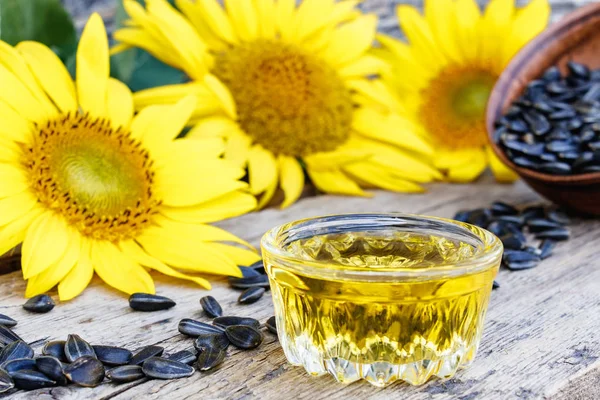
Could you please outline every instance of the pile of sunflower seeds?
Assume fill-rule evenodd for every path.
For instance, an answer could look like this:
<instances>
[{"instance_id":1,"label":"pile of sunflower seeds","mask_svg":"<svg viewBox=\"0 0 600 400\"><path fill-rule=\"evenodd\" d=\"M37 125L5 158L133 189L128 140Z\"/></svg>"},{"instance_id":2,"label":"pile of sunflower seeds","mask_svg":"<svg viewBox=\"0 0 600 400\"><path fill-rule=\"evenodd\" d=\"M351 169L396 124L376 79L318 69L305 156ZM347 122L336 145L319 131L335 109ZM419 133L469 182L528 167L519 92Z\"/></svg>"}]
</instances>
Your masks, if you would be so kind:
<instances>
[{"instance_id":1,"label":"pile of sunflower seeds","mask_svg":"<svg viewBox=\"0 0 600 400\"><path fill-rule=\"evenodd\" d=\"M247 267L243 266L239 267L243 275L241 278L233 277L229 277L229 283L232 288L242 291L238 299L238 303L243 304L250 304L260 300L266 291L270 289L269 280L264 267L263 261L261 260Z\"/></svg>"},{"instance_id":2,"label":"pile of sunflower seeds","mask_svg":"<svg viewBox=\"0 0 600 400\"><path fill-rule=\"evenodd\" d=\"M455 220L472 224L488 230L500 238L504 246L503 265L510 270L523 270L535 267L544 259L550 257L557 242L570 239L570 232L566 225L570 223L568 216L563 212L554 208L537 205L519 209L507 203L496 201L490 207L458 212L454 217ZM526 233L535 240L539 242L536 246L532 245L533 241L528 239ZM496 281L495 287L499 286Z\"/></svg>"},{"instance_id":3,"label":"pile of sunflower seeds","mask_svg":"<svg viewBox=\"0 0 600 400\"><path fill-rule=\"evenodd\" d=\"M557 67L551 67L540 78L529 83L523 95L513 103L506 114L496 122L496 129L493 139L516 165L541 172L558 175L565 175L600 172L600 69L592 71L584 65L570 61L567 65L569 73L565 78Z\"/></svg>"}]
</instances>

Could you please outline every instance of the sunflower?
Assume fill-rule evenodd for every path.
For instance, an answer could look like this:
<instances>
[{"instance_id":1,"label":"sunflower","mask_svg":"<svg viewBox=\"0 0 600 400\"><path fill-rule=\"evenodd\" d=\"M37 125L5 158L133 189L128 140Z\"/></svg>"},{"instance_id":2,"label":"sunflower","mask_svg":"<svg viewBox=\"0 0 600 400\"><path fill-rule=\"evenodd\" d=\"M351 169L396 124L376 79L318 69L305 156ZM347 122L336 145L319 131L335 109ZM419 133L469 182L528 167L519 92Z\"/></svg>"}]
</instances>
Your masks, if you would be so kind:
<instances>
[{"instance_id":1,"label":"sunflower","mask_svg":"<svg viewBox=\"0 0 600 400\"><path fill-rule=\"evenodd\" d=\"M83 31L76 59L77 76L74 83L64 66L50 49L37 42L23 42L14 47L0 41L0 79L3 83L0 105L0 177L0 255L22 242L22 274L28 280L26 296L30 297L47 291L56 285L61 300L72 299L83 291L95 273L110 286L127 293L139 292L154 293L155 287L147 268L175 277L193 281L204 287L211 287L206 280L183 271L240 276L237 264L248 264L259 258L255 252L223 243L227 242L246 243L226 231L203 224L243 213L255 208L256 198L242 190L248 185L238 180L245 172L220 158L225 146L219 138L196 141L175 139L188 120L195 107L195 99L188 96L174 105L148 107L133 118L133 96L124 84L109 77L108 41L100 15L93 14Z\"/></svg>"},{"instance_id":2,"label":"sunflower","mask_svg":"<svg viewBox=\"0 0 600 400\"><path fill-rule=\"evenodd\" d=\"M363 188L371 187L403 192L421 192L420 183L428 182L440 176L429 160L433 151L423 138L420 128L396 113L388 112L396 101L376 77L383 63L368 53L374 39L377 21L375 16L362 14L355 8L357 1L307 0L296 6L296 0L226 0L224 8L215 0L175 0L176 9L163 0L147 0L145 9L133 0L125 0L124 7L131 19L113 35L120 44L112 51L117 52L130 47L142 48L169 65L183 70L190 79L188 83L144 90L133 95L137 108L152 104L169 104L190 93L199 99L193 118L196 126L188 133L192 138L223 137L226 142L225 157L240 167L247 167L251 193L260 197L259 207L268 203L277 189L281 188L284 195L283 208L298 200L304 185L304 168L317 188L326 193L367 196Z\"/></svg>"},{"instance_id":3,"label":"sunflower","mask_svg":"<svg viewBox=\"0 0 600 400\"><path fill-rule=\"evenodd\" d=\"M492 0L482 15L475 0L427 0L423 17L414 7L402 5L397 8L398 17L409 44L383 35L377 36L384 49L373 51L390 65L389 71L383 74L385 83L404 107L408 118L423 129L436 149L435 164L451 181L466 182L476 179L489 165L498 181L512 181L517 177L497 159L488 145L484 120L486 104L494 84L509 61L521 47L545 28L551 11L546 0L532 0L526 7L519 9L515 7L514 0Z\"/></svg>"}]
</instances>

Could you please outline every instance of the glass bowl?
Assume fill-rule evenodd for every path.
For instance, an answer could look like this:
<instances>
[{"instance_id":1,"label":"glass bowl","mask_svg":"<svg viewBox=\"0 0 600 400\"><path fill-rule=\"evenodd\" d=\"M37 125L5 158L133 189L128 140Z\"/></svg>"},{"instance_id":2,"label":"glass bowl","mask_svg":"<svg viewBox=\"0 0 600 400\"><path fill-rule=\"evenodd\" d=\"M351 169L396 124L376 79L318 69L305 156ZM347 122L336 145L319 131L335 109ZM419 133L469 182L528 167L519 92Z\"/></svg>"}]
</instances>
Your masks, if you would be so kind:
<instances>
[{"instance_id":1,"label":"glass bowl","mask_svg":"<svg viewBox=\"0 0 600 400\"><path fill-rule=\"evenodd\" d=\"M471 364L478 347L493 280L498 271L503 248L501 242L490 232L475 226L440 218L390 213L334 215L301 220L273 228L265 234L261 243L266 270L269 276L275 310L279 340L289 362L303 367L312 375L331 374L337 381L347 383L363 379L377 386L384 386L400 379L414 385L424 384L430 377L451 378L459 368Z\"/></svg>"}]
</instances>

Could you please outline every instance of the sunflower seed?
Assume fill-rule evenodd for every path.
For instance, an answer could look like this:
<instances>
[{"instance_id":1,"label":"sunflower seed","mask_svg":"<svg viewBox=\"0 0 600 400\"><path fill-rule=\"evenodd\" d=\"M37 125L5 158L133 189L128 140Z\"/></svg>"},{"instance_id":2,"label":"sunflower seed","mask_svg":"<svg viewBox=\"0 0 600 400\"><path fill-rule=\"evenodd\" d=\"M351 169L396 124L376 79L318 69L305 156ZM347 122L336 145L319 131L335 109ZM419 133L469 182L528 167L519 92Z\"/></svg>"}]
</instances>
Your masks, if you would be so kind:
<instances>
[{"instance_id":1,"label":"sunflower seed","mask_svg":"<svg viewBox=\"0 0 600 400\"><path fill-rule=\"evenodd\" d=\"M57 358L50 356L42 356L35 359L36 365L38 370L44 374L50 379L55 381L59 386L63 386L67 384L67 380L63 373L63 369L62 364Z\"/></svg>"},{"instance_id":2,"label":"sunflower seed","mask_svg":"<svg viewBox=\"0 0 600 400\"><path fill-rule=\"evenodd\" d=\"M587 166L581 169L581 173L593 173L600 172L600 165L593 165L591 166Z\"/></svg>"},{"instance_id":3,"label":"sunflower seed","mask_svg":"<svg viewBox=\"0 0 600 400\"><path fill-rule=\"evenodd\" d=\"M496 221L504 222L504 223L508 224L512 224L518 226L522 226L525 222L523 217L522 216L514 215L502 215L497 217L496 216Z\"/></svg>"},{"instance_id":4,"label":"sunflower seed","mask_svg":"<svg viewBox=\"0 0 600 400\"><path fill-rule=\"evenodd\" d=\"M492 285L492 289L496 289L500 287L500 284L495 280L494 280Z\"/></svg>"},{"instance_id":5,"label":"sunflower seed","mask_svg":"<svg viewBox=\"0 0 600 400\"><path fill-rule=\"evenodd\" d=\"M196 368L200 371L206 371L214 368L221 364L224 361L226 354L225 350L218 348L214 348L208 347L202 349L199 353L198 359L196 363Z\"/></svg>"},{"instance_id":6,"label":"sunflower seed","mask_svg":"<svg viewBox=\"0 0 600 400\"><path fill-rule=\"evenodd\" d=\"M600 83L594 83L590 88L582 97L582 100L587 101L592 101L600 99Z\"/></svg>"},{"instance_id":7,"label":"sunflower seed","mask_svg":"<svg viewBox=\"0 0 600 400\"><path fill-rule=\"evenodd\" d=\"M506 252L503 257L504 262L508 264L525 262L532 261L539 262L541 258L537 255L526 251L514 251L512 252Z\"/></svg>"},{"instance_id":8,"label":"sunflower seed","mask_svg":"<svg viewBox=\"0 0 600 400\"><path fill-rule=\"evenodd\" d=\"M537 169L538 165L539 164L525 157L514 157L516 158L512 158L512 162L517 165L521 167L533 169Z\"/></svg>"},{"instance_id":9,"label":"sunflower seed","mask_svg":"<svg viewBox=\"0 0 600 400\"><path fill-rule=\"evenodd\" d=\"M16 341L22 340L20 337L9 328L3 325L0 325L0 346L5 346L12 343Z\"/></svg>"},{"instance_id":10,"label":"sunflower seed","mask_svg":"<svg viewBox=\"0 0 600 400\"><path fill-rule=\"evenodd\" d=\"M542 77L545 80L549 82L553 81L558 80L561 78L561 74L559 69L556 66L552 66L545 71Z\"/></svg>"},{"instance_id":11,"label":"sunflower seed","mask_svg":"<svg viewBox=\"0 0 600 400\"><path fill-rule=\"evenodd\" d=\"M142 366L142 370L146 376L157 379L178 379L191 376L195 372L194 368L186 364L171 360L159 357L152 357L145 361Z\"/></svg>"},{"instance_id":12,"label":"sunflower seed","mask_svg":"<svg viewBox=\"0 0 600 400\"><path fill-rule=\"evenodd\" d=\"M524 133L526 133L529 129L527 125L523 120L517 119L512 121L511 121L508 126L509 130L513 132Z\"/></svg>"},{"instance_id":13,"label":"sunflower seed","mask_svg":"<svg viewBox=\"0 0 600 400\"><path fill-rule=\"evenodd\" d=\"M130 296L129 300L129 304L131 308L137 311L150 312L164 310L174 307L176 304L174 301L166 297L151 294L141 293L135 293Z\"/></svg>"},{"instance_id":14,"label":"sunflower seed","mask_svg":"<svg viewBox=\"0 0 600 400\"><path fill-rule=\"evenodd\" d=\"M277 329L275 316L272 316L267 320L265 325L268 331L276 335L278 334Z\"/></svg>"},{"instance_id":15,"label":"sunflower seed","mask_svg":"<svg viewBox=\"0 0 600 400\"><path fill-rule=\"evenodd\" d=\"M524 251L528 252L539 257L541 256L541 250L538 248L531 246L526 246L524 249Z\"/></svg>"},{"instance_id":16,"label":"sunflower seed","mask_svg":"<svg viewBox=\"0 0 600 400\"><path fill-rule=\"evenodd\" d=\"M64 348L65 356L68 362L73 362L82 357L87 356L92 357L96 357L92 346L78 335L74 334L69 334Z\"/></svg>"},{"instance_id":17,"label":"sunflower seed","mask_svg":"<svg viewBox=\"0 0 600 400\"><path fill-rule=\"evenodd\" d=\"M580 78L585 80L589 79L590 75L590 71L589 68L582 64L573 61L569 61L568 63L567 61L567 67L569 71L572 75Z\"/></svg>"},{"instance_id":18,"label":"sunflower seed","mask_svg":"<svg viewBox=\"0 0 600 400\"><path fill-rule=\"evenodd\" d=\"M36 313L46 313L52 310L55 306L55 304L51 297L45 294L41 294L31 298L23 305L23 308L28 311Z\"/></svg>"},{"instance_id":19,"label":"sunflower seed","mask_svg":"<svg viewBox=\"0 0 600 400\"><path fill-rule=\"evenodd\" d=\"M223 313L222 308L218 301L212 296L205 296L200 299L200 303L202 308L207 315L212 318L220 317ZM254 270L250 270L255 273L257 273Z\"/></svg>"},{"instance_id":20,"label":"sunflower seed","mask_svg":"<svg viewBox=\"0 0 600 400\"><path fill-rule=\"evenodd\" d=\"M105 370L103 364L96 358L89 356L84 356L79 358L64 368L64 374L69 381L79 386L86 387L96 387L101 383L105 376Z\"/></svg>"},{"instance_id":21,"label":"sunflower seed","mask_svg":"<svg viewBox=\"0 0 600 400\"><path fill-rule=\"evenodd\" d=\"M182 319L179 324L178 328L180 333L187 335L187 336L196 337L202 334L209 333L223 333L224 329L218 326L212 325L207 324L202 322L191 319ZM217 321L218 318L212 321Z\"/></svg>"},{"instance_id":22,"label":"sunflower seed","mask_svg":"<svg viewBox=\"0 0 600 400\"><path fill-rule=\"evenodd\" d=\"M1 369L0 370L0 394L8 391L14 388L14 383L12 379L8 374L7 372Z\"/></svg>"},{"instance_id":23,"label":"sunflower seed","mask_svg":"<svg viewBox=\"0 0 600 400\"><path fill-rule=\"evenodd\" d=\"M564 212L557 210L552 210L547 213L546 217L551 221L553 221L560 224L566 225L570 223L570 220L568 216Z\"/></svg>"},{"instance_id":24,"label":"sunflower seed","mask_svg":"<svg viewBox=\"0 0 600 400\"><path fill-rule=\"evenodd\" d=\"M253 327L258 330L261 326L260 322L256 319L249 317L225 316L213 319L213 324L223 329L223 330L229 326L238 325L245 325Z\"/></svg>"},{"instance_id":25,"label":"sunflower seed","mask_svg":"<svg viewBox=\"0 0 600 400\"><path fill-rule=\"evenodd\" d=\"M492 233L497 236L501 236L507 233L506 224L503 223L498 221L493 221L484 229L486 229Z\"/></svg>"},{"instance_id":26,"label":"sunflower seed","mask_svg":"<svg viewBox=\"0 0 600 400\"><path fill-rule=\"evenodd\" d=\"M537 266L539 262L537 261L531 260L533 261L528 261L516 262L506 263L507 268L514 271L519 270L531 269Z\"/></svg>"},{"instance_id":27,"label":"sunflower seed","mask_svg":"<svg viewBox=\"0 0 600 400\"><path fill-rule=\"evenodd\" d=\"M556 246L556 242L552 240L548 239L541 241L540 247L539 247L541 252L540 256L542 260L547 258L551 256L554 248Z\"/></svg>"},{"instance_id":28,"label":"sunflower seed","mask_svg":"<svg viewBox=\"0 0 600 400\"><path fill-rule=\"evenodd\" d=\"M244 325L233 325L226 328L225 332L230 342L235 346L241 349L253 349L257 347L262 343L263 339L262 333L258 330L250 326Z\"/></svg>"},{"instance_id":29,"label":"sunflower seed","mask_svg":"<svg viewBox=\"0 0 600 400\"><path fill-rule=\"evenodd\" d=\"M261 260L254 263L247 268L249 268L254 270L261 274L266 274L265 268L263 260Z\"/></svg>"},{"instance_id":30,"label":"sunflower seed","mask_svg":"<svg viewBox=\"0 0 600 400\"><path fill-rule=\"evenodd\" d=\"M190 351L186 350L183 350L172 354L167 357L166 358L170 360L177 361L186 364L190 365L194 363L197 359L197 355L194 353Z\"/></svg>"},{"instance_id":31,"label":"sunflower seed","mask_svg":"<svg viewBox=\"0 0 600 400\"><path fill-rule=\"evenodd\" d=\"M538 165L538 169L543 172L560 175L565 175L571 173L572 169L568 164L560 162L552 162L550 163L546 163Z\"/></svg>"},{"instance_id":32,"label":"sunflower seed","mask_svg":"<svg viewBox=\"0 0 600 400\"><path fill-rule=\"evenodd\" d=\"M531 207L527 207L522 211L521 215L525 221L526 223L529 219L540 218L544 217L545 213L545 211L543 207L539 206L529 206Z\"/></svg>"},{"instance_id":33,"label":"sunflower seed","mask_svg":"<svg viewBox=\"0 0 600 400\"><path fill-rule=\"evenodd\" d=\"M143 348L133 355L129 363L131 365L141 365L146 360L152 357L158 357L162 355L164 351L164 347L154 345L150 345Z\"/></svg>"},{"instance_id":34,"label":"sunflower seed","mask_svg":"<svg viewBox=\"0 0 600 400\"><path fill-rule=\"evenodd\" d=\"M269 284L268 275L257 275L259 276L254 276L243 278L229 277L229 282L232 287L238 289L245 289L253 287L263 287L268 288Z\"/></svg>"},{"instance_id":35,"label":"sunflower seed","mask_svg":"<svg viewBox=\"0 0 600 400\"><path fill-rule=\"evenodd\" d=\"M24 358L20 359L16 359L8 361L0 365L0 370L2 369L6 371L11 376L18 371L25 370L36 370L37 368L35 360L30 358Z\"/></svg>"},{"instance_id":36,"label":"sunflower seed","mask_svg":"<svg viewBox=\"0 0 600 400\"><path fill-rule=\"evenodd\" d=\"M23 390L36 390L38 389L56 386L56 382L52 380L42 373L38 371L30 370L20 370L11 375L12 378L16 387Z\"/></svg>"},{"instance_id":37,"label":"sunflower seed","mask_svg":"<svg viewBox=\"0 0 600 400\"><path fill-rule=\"evenodd\" d=\"M534 233L541 232L546 230L558 228L562 228L563 225L547 219L540 218L538 219L532 219L527 222L527 226L530 232Z\"/></svg>"},{"instance_id":38,"label":"sunflower seed","mask_svg":"<svg viewBox=\"0 0 600 400\"><path fill-rule=\"evenodd\" d=\"M500 237L500 239L506 249L508 249L521 250L525 245L525 243L514 235L512 234L507 234Z\"/></svg>"},{"instance_id":39,"label":"sunflower seed","mask_svg":"<svg viewBox=\"0 0 600 400\"><path fill-rule=\"evenodd\" d=\"M118 383L127 383L135 381L144 378L145 376L141 366L135 365L126 365L109 369L111 370L106 371L106 377L113 382Z\"/></svg>"},{"instance_id":40,"label":"sunflower seed","mask_svg":"<svg viewBox=\"0 0 600 400\"><path fill-rule=\"evenodd\" d=\"M249 288L243 291L240 295L238 299L238 303L243 304L251 304L261 299L266 290L264 287L252 287L254 288Z\"/></svg>"},{"instance_id":41,"label":"sunflower seed","mask_svg":"<svg viewBox=\"0 0 600 400\"><path fill-rule=\"evenodd\" d=\"M490 208L492 213L494 216L509 215L518 215L518 212L519 213L517 209L511 205L500 201L497 201L493 202Z\"/></svg>"},{"instance_id":42,"label":"sunflower seed","mask_svg":"<svg viewBox=\"0 0 600 400\"><path fill-rule=\"evenodd\" d=\"M65 351L65 347L66 341L50 341L45 344L42 350L42 354L55 357L62 362L66 362L68 361L66 357Z\"/></svg>"},{"instance_id":43,"label":"sunflower seed","mask_svg":"<svg viewBox=\"0 0 600 400\"><path fill-rule=\"evenodd\" d=\"M577 150L577 146L575 146L572 142L568 141L553 141L547 144L546 145L546 149L551 152L556 153L561 153L573 151Z\"/></svg>"},{"instance_id":44,"label":"sunflower seed","mask_svg":"<svg viewBox=\"0 0 600 400\"><path fill-rule=\"evenodd\" d=\"M0 364L10 360L26 358L31 358L34 356L34 352L32 348L26 343L22 341L15 341L4 348L0 353Z\"/></svg>"},{"instance_id":45,"label":"sunflower seed","mask_svg":"<svg viewBox=\"0 0 600 400\"><path fill-rule=\"evenodd\" d=\"M254 276L259 276L260 274L259 272L249 267L244 266L240 266L238 267L242 273L243 277L246 278Z\"/></svg>"},{"instance_id":46,"label":"sunflower seed","mask_svg":"<svg viewBox=\"0 0 600 400\"><path fill-rule=\"evenodd\" d=\"M209 347L216 348L220 348L224 350L228 347L230 343L226 334L224 333L209 333L198 336L194 343L194 347L200 352L202 348Z\"/></svg>"},{"instance_id":47,"label":"sunflower seed","mask_svg":"<svg viewBox=\"0 0 600 400\"><path fill-rule=\"evenodd\" d=\"M132 352L126 349L118 347L110 346L96 345L92 346L97 358L104 364L110 366L116 366L125 365L129 363L132 357Z\"/></svg>"},{"instance_id":48,"label":"sunflower seed","mask_svg":"<svg viewBox=\"0 0 600 400\"><path fill-rule=\"evenodd\" d=\"M459 211L454 215L453 219L460 222L464 222L466 223L468 221L470 213L470 211Z\"/></svg>"},{"instance_id":49,"label":"sunflower seed","mask_svg":"<svg viewBox=\"0 0 600 400\"><path fill-rule=\"evenodd\" d=\"M17 321L5 315L1 314L0 315L0 325L2 325L9 328L13 327L17 325Z\"/></svg>"},{"instance_id":50,"label":"sunflower seed","mask_svg":"<svg viewBox=\"0 0 600 400\"><path fill-rule=\"evenodd\" d=\"M519 240L525 244L527 240L521 229L522 229L522 227L514 224L506 224L506 229L508 233L513 235Z\"/></svg>"},{"instance_id":51,"label":"sunflower seed","mask_svg":"<svg viewBox=\"0 0 600 400\"><path fill-rule=\"evenodd\" d=\"M570 236L569 230L565 228L557 228L555 229L547 230L537 233L535 237L538 239L549 239L557 241L561 241L568 240Z\"/></svg>"}]
</instances>

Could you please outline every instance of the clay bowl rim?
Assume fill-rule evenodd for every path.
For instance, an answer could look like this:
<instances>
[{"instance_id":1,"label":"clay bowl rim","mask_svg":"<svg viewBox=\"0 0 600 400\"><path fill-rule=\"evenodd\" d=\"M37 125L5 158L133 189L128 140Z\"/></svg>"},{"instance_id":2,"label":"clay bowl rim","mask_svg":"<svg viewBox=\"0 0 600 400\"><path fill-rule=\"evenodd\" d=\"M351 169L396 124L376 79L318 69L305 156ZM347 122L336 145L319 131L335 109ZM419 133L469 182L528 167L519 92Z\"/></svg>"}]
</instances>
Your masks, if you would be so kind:
<instances>
[{"instance_id":1,"label":"clay bowl rim","mask_svg":"<svg viewBox=\"0 0 600 400\"><path fill-rule=\"evenodd\" d=\"M513 77L520 75L520 71L530 63L531 54L545 51L548 45L562 37L567 36L572 28L584 24L593 18L600 18L600 3L593 3L582 7L571 13L560 21L552 25L536 37L517 53L509 63L494 86L486 110L486 128L489 142L495 154L507 165L522 177L528 179L564 185L577 185L600 182L600 172L572 175L554 175L538 172L515 165L493 141L494 123L502 114L506 101Z\"/></svg>"}]
</instances>

